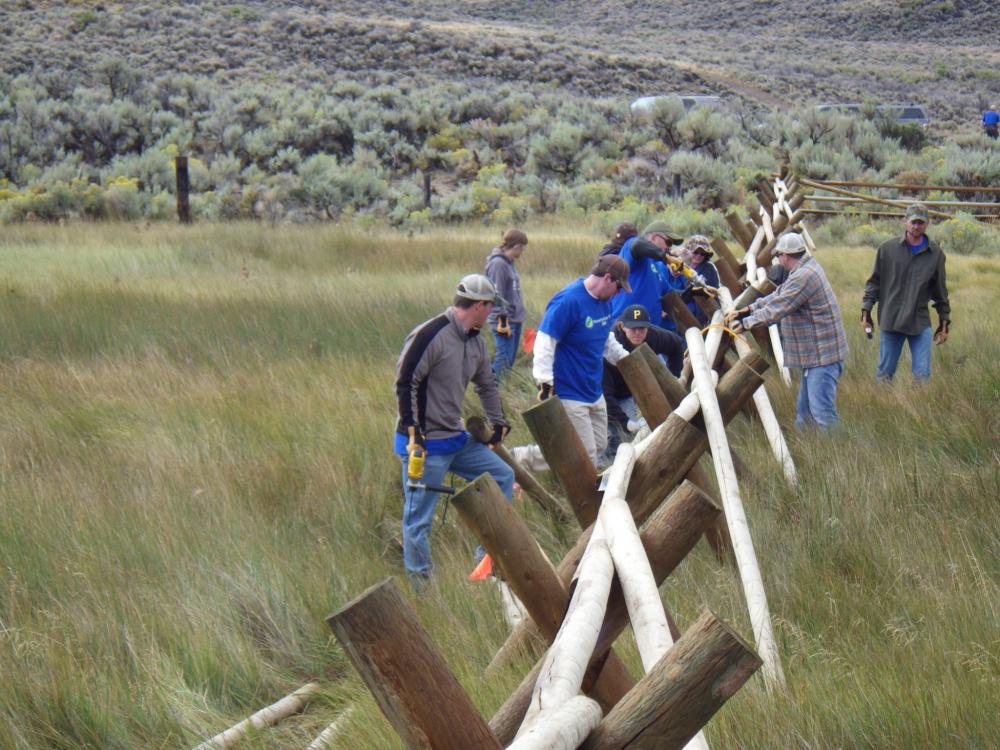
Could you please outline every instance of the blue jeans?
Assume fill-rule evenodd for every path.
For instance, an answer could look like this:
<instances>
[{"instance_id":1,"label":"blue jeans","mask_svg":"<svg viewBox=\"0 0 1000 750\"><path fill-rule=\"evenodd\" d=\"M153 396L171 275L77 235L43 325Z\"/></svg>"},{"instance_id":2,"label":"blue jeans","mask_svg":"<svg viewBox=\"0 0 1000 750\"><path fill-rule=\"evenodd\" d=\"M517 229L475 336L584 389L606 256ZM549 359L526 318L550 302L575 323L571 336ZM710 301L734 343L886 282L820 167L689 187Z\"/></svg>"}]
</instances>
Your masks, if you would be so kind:
<instances>
[{"instance_id":1,"label":"blue jeans","mask_svg":"<svg viewBox=\"0 0 1000 750\"><path fill-rule=\"evenodd\" d=\"M842 361L834 364L809 368L803 368L797 404L796 427L801 428L816 425L825 430L834 427L840 421L836 409L836 392L839 379L843 373L844 365Z\"/></svg>"},{"instance_id":2,"label":"blue jeans","mask_svg":"<svg viewBox=\"0 0 1000 750\"><path fill-rule=\"evenodd\" d=\"M495 325L492 329L495 343L495 354L492 364L492 372L499 383L503 371L513 366L517 353L522 331L522 323L510 322L511 336L502 336L497 334Z\"/></svg>"},{"instance_id":3,"label":"blue jeans","mask_svg":"<svg viewBox=\"0 0 1000 750\"><path fill-rule=\"evenodd\" d=\"M930 379L932 334L930 326L917 335L909 335L882 330L879 334L879 359L876 375L878 380L892 380L895 374L904 343L909 341L913 379L918 380L925 380Z\"/></svg>"},{"instance_id":4,"label":"blue jeans","mask_svg":"<svg viewBox=\"0 0 1000 750\"><path fill-rule=\"evenodd\" d=\"M404 564L408 574L422 578L428 578L433 570L430 551L430 534L439 493L421 489L410 489L407 474L408 456L401 456L404 503L402 523ZM423 484L441 485L447 472L451 472L467 480L472 480L484 473L490 474L500 487L509 502L512 498L514 475L513 469L486 446L470 437L462 448L455 452L447 454L427 455L425 459Z\"/></svg>"}]
</instances>

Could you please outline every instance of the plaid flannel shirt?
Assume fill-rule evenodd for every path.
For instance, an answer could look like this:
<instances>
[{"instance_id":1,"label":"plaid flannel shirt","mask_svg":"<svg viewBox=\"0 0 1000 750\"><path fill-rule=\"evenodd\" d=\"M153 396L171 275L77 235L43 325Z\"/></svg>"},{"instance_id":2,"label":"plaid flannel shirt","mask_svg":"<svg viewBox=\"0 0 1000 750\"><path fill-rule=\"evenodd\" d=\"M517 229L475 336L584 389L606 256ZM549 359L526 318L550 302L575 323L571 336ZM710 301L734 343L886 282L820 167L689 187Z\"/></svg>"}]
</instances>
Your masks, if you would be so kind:
<instances>
[{"instance_id":1,"label":"plaid flannel shirt","mask_svg":"<svg viewBox=\"0 0 1000 750\"><path fill-rule=\"evenodd\" d=\"M805 369L842 362L847 356L848 348L838 302L822 268L814 258L808 257L794 270L776 291L754 302L749 307L752 313L742 320L745 327L778 323L784 354L785 366Z\"/></svg>"}]
</instances>

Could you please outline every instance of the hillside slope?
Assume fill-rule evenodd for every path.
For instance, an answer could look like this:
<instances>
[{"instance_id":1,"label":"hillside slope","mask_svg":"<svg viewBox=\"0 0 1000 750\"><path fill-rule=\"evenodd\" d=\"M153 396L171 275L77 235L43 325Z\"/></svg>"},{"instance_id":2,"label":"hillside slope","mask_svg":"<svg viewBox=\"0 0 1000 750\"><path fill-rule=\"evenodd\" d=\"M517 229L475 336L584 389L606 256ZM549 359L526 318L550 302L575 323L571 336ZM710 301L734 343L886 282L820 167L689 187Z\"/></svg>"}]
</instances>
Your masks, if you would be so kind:
<instances>
[{"instance_id":1,"label":"hillside slope","mask_svg":"<svg viewBox=\"0 0 1000 750\"><path fill-rule=\"evenodd\" d=\"M771 106L775 97L790 104L876 99L922 101L935 121L967 126L985 103L1000 96L1000 55L994 43L1000 35L1000 10L993 2L916 2L904 0L821 2L676 2L655 4L636 2L439 2L357 2L249 0L241 3L95 2L56 3L20 1L0 16L0 35L5 51L0 70L14 75L41 66L53 71L89 71L102 56L119 56L149 76L178 71L234 83L250 79L331 82L345 77L401 83L463 80L471 87L505 83L561 89L592 97L627 96L674 91L716 92Z\"/></svg>"}]
</instances>

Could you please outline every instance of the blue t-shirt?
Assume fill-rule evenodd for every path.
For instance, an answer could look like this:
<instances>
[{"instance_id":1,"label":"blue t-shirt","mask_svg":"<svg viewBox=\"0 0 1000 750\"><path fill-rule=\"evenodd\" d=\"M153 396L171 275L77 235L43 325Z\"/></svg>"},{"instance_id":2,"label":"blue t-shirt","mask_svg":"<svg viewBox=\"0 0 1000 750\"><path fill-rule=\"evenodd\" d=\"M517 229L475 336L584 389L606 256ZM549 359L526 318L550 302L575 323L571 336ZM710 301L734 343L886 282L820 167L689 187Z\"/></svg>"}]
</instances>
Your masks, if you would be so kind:
<instances>
[{"instance_id":1,"label":"blue t-shirt","mask_svg":"<svg viewBox=\"0 0 1000 750\"><path fill-rule=\"evenodd\" d=\"M616 320L625 308L633 304L640 304L649 311L652 322L659 323L662 309L660 298L662 296L663 276L667 272L662 262L649 258L634 258L631 251L636 238L631 238L623 245L620 255L630 265L629 285L632 290L631 294L622 290L611 299L612 310Z\"/></svg>"},{"instance_id":2,"label":"blue t-shirt","mask_svg":"<svg viewBox=\"0 0 1000 750\"><path fill-rule=\"evenodd\" d=\"M915 255L928 246L929 243L926 235L921 238L921 242L919 244L915 245L908 242L911 252Z\"/></svg>"},{"instance_id":3,"label":"blue t-shirt","mask_svg":"<svg viewBox=\"0 0 1000 750\"><path fill-rule=\"evenodd\" d=\"M997 127L998 123L1000 123L1000 113L994 110L989 110L984 113L982 120L983 125L987 127Z\"/></svg>"},{"instance_id":4,"label":"blue t-shirt","mask_svg":"<svg viewBox=\"0 0 1000 750\"><path fill-rule=\"evenodd\" d=\"M610 302L597 300L585 289L583 279L577 279L557 293L547 305L539 330L557 341L553 369L555 394L561 398L590 403L597 401L602 396L603 354L607 338L616 319Z\"/></svg>"}]
</instances>

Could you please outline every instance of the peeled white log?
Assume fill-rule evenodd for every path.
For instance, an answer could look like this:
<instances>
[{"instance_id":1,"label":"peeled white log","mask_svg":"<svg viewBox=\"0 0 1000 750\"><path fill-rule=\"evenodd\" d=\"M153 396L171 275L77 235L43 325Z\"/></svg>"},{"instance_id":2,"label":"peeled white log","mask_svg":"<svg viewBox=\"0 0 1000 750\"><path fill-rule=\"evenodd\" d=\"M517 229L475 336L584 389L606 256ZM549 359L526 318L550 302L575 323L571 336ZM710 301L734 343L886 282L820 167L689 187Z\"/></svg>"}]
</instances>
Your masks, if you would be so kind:
<instances>
[{"instance_id":1,"label":"peeled white log","mask_svg":"<svg viewBox=\"0 0 1000 750\"><path fill-rule=\"evenodd\" d=\"M816 251L816 246L809 232L804 223L800 223L799 228L801 234L805 242L807 249L810 254L814 254Z\"/></svg>"},{"instance_id":2,"label":"peeled white log","mask_svg":"<svg viewBox=\"0 0 1000 750\"><path fill-rule=\"evenodd\" d=\"M768 332L775 360L782 379L786 386L791 387L792 381L790 373L788 369L784 364L783 348L781 343L779 330L776 324L768 325ZM763 269L757 268L757 278L759 283L763 283L767 280L767 276ZM710 356L710 361L714 361Z\"/></svg>"},{"instance_id":3,"label":"peeled white log","mask_svg":"<svg viewBox=\"0 0 1000 750\"><path fill-rule=\"evenodd\" d=\"M773 228L771 224L771 217L762 205L760 209L760 214L762 221L762 227L764 230L768 243L773 243L775 239Z\"/></svg>"},{"instance_id":4,"label":"peeled white log","mask_svg":"<svg viewBox=\"0 0 1000 750\"><path fill-rule=\"evenodd\" d=\"M571 599L563 622L545 657L524 719L516 737L530 730L536 716L543 710L555 708L579 693L588 664L594 650L606 610L614 569L602 524L595 524L590 540L575 574Z\"/></svg>"},{"instance_id":5,"label":"peeled white log","mask_svg":"<svg viewBox=\"0 0 1000 750\"><path fill-rule=\"evenodd\" d=\"M746 277L748 281L756 278L756 272L758 267L756 259L756 253L751 250L748 250L744 257L744 261L746 268Z\"/></svg>"},{"instance_id":6,"label":"peeled white log","mask_svg":"<svg viewBox=\"0 0 1000 750\"><path fill-rule=\"evenodd\" d=\"M316 683L308 683L270 706L259 711L243 721L219 734L207 741L198 745L194 750L219 750L230 747L245 736L252 729L262 729L273 725L290 716L302 711L307 704L320 689L320 685Z\"/></svg>"},{"instance_id":7,"label":"peeled white log","mask_svg":"<svg viewBox=\"0 0 1000 750\"><path fill-rule=\"evenodd\" d=\"M755 258L766 238L766 234L763 227L758 227L757 231L754 236L750 245L747 250L747 254L752 253Z\"/></svg>"},{"instance_id":8,"label":"peeled white log","mask_svg":"<svg viewBox=\"0 0 1000 750\"><path fill-rule=\"evenodd\" d=\"M603 716L600 706L596 701L583 695L576 695L555 708L544 710L538 714L530 729L517 737L507 750L575 750L600 722Z\"/></svg>"},{"instance_id":9,"label":"peeled white log","mask_svg":"<svg viewBox=\"0 0 1000 750\"><path fill-rule=\"evenodd\" d=\"M787 482L793 487L797 485L797 474L795 465L764 385L762 385L753 393L753 399L764 430L773 454L781 466ZM719 301L722 309L728 311L734 306L729 289L720 290ZM742 357L752 349L742 336L736 336L734 342L737 354ZM781 351L779 347L776 351L776 356Z\"/></svg>"},{"instance_id":10,"label":"peeled white log","mask_svg":"<svg viewBox=\"0 0 1000 750\"><path fill-rule=\"evenodd\" d=\"M705 347L709 362L714 363L725 331L722 329L724 313L720 310L716 310L711 319L710 326L705 338Z\"/></svg>"},{"instance_id":11,"label":"peeled white log","mask_svg":"<svg viewBox=\"0 0 1000 750\"><path fill-rule=\"evenodd\" d=\"M769 687L775 685L784 686L784 679L760 571L742 502L722 417L714 389L702 339L697 330L688 328L686 338L695 382L711 450L722 500L759 654L763 662L766 681Z\"/></svg>"},{"instance_id":12,"label":"peeled white log","mask_svg":"<svg viewBox=\"0 0 1000 750\"><path fill-rule=\"evenodd\" d=\"M630 444L622 444L618 449L598 516L598 522L603 528L622 590L644 671L648 673L674 643L656 581L630 509L625 499L628 484L636 459L635 451ZM700 731L685 747L689 750L707 750L709 745Z\"/></svg>"},{"instance_id":13,"label":"peeled white log","mask_svg":"<svg viewBox=\"0 0 1000 750\"><path fill-rule=\"evenodd\" d=\"M340 734L346 721L354 711L354 706L352 705L346 709L331 723L307 746L306 750L334 750L336 737Z\"/></svg>"}]
</instances>

